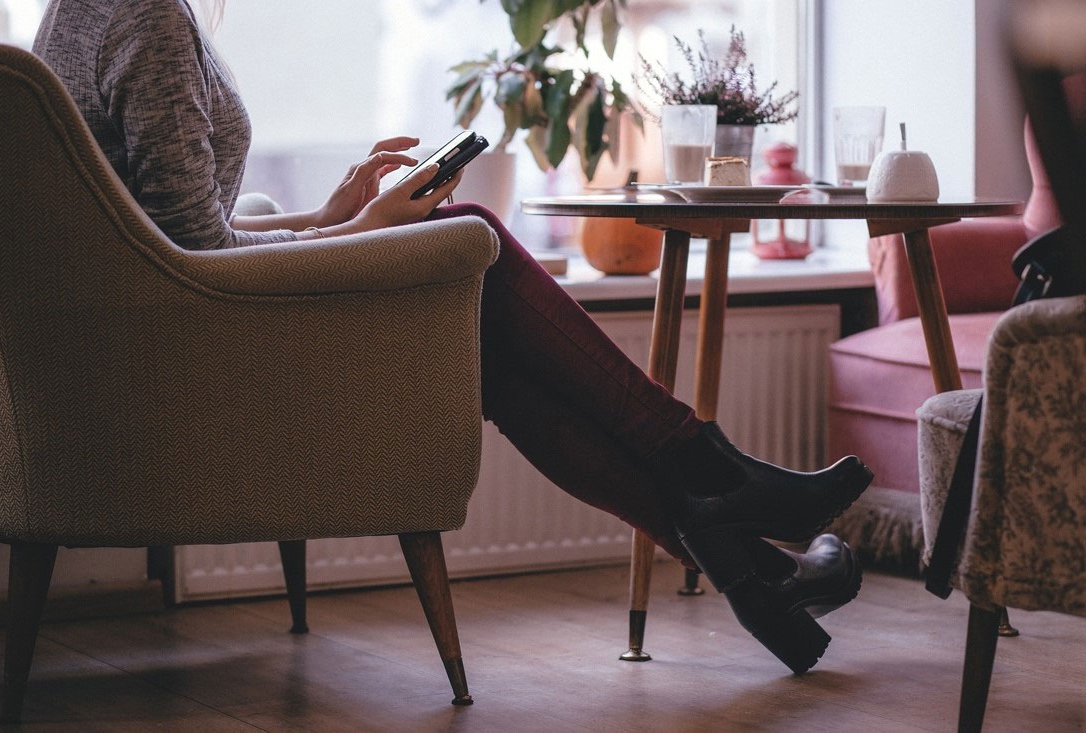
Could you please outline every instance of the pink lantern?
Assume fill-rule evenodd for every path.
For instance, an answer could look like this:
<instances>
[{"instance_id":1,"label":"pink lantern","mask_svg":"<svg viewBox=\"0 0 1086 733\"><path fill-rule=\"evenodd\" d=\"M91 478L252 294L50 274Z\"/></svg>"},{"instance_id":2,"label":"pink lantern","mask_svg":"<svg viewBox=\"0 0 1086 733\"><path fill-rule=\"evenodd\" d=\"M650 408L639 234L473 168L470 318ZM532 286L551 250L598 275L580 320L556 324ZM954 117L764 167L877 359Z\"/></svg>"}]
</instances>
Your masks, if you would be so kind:
<instances>
[{"instance_id":1,"label":"pink lantern","mask_svg":"<svg viewBox=\"0 0 1086 733\"><path fill-rule=\"evenodd\" d=\"M752 222L753 252L762 259L802 259L811 253L809 220L757 220ZM804 173L793 168L799 151L795 146L779 141L765 149L763 154L770 167L756 177L755 183L759 185L771 185L798 186L809 182L810 178Z\"/></svg>"}]
</instances>

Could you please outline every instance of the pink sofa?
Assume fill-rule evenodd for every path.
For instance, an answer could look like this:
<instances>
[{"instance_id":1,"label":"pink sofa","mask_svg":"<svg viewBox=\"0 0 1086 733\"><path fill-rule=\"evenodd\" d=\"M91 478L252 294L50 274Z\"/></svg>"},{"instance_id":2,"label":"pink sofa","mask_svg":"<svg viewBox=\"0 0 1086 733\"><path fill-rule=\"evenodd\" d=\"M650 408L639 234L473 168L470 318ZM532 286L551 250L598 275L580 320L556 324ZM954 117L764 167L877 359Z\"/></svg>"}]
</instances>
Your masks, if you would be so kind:
<instances>
[{"instance_id":1,"label":"pink sofa","mask_svg":"<svg viewBox=\"0 0 1086 733\"><path fill-rule=\"evenodd\" d=\"M916 409L935 392L901 234L870 239L867 249L875 277L880 326L837 341L830 349L829 459L852 453L861 456L875 472L875 486L909 492L919 492ZM1059 225L1055 203L1030 134L1027 129L1026 144L1034 187L1023 217L969 220L932 228L930 238L943 287L964 388L979 387L988 338L998 317L1010 304L1017 282L1010 265L1013 253L1034 236Z\"/></svg>"}]
</instances>

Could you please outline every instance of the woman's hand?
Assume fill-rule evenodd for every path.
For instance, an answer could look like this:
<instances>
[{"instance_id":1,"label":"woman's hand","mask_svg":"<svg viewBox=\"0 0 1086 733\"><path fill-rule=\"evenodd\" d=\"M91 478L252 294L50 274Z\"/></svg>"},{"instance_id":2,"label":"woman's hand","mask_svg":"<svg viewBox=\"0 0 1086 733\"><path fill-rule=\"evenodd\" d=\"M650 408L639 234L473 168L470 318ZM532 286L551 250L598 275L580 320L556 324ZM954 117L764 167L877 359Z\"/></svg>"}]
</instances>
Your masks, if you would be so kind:
<instances>
[{"instance_id":1,"label":"woman's hand","mask_svg":"<svg viewBox=\"0 0 1086 733\"><path fill-rule=\"evenodd\" d=\"M381 179L387 174L405 165L412 166L417 164L417 160L402 153L420 143L417 138L403 136L383 140L375 144L368 158L351 166L343 179L323 206L314 213L314 227L327 227L345 223L357 217L367 205L377 197Z\"/></svg>"},{"instance_id":2,"label":"woman's hand","mask_svg":"<svg viewBox=\"0 0 1086 733\"><path fill-rule=\"evenodd\" d=\"M459 184L463 176L464 169L460 170L449 180L431 192L417 199L411 199L412 194L432 180L438 171L439 165L435 163L413 173L409 178L381 193L364 207L362 211L351 224L356 224L362 231L370 231L387 227L404 225L420 221L427 217L435 207L448 197Z\"/></svg>"}]
</instances>

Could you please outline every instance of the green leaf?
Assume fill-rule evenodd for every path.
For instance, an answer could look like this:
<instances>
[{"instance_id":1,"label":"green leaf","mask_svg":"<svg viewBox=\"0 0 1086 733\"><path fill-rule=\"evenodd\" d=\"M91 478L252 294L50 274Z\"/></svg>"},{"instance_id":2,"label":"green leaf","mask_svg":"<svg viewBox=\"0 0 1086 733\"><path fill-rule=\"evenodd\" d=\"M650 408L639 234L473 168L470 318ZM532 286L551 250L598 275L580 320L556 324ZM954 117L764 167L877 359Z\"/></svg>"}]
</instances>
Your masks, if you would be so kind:
<instances>
[{"instance_id":1,"label":"green leaf","mask_svg":"<svg viewBox=\"0 0 1086 733\"><path fill-rule=\"evenodd\" d=\"M553 19L553 0L521 0L519 7L510 15L511 28L515 38L522 47L529 47L538 44L543 38L547 23Z\"/></svg>"},{"instance_id":2,"label":"green leaf","mask_svg":"<svg viewBox=\"0 0 1086 733\"><path fill-rule=\"evenodd\" d=\"M532 79L531 83L527 84L524 93L523 102L524 118L522 123L525 128L532 126L542 126L546 124L546 114L543 97L536 83Z\"/></svg>"},{"instance_id":3,"label":"green leaf","mask_svg":"<svg viewBox=\"0 0 1086 733\"><path fill-rule=\"evenodd\" d=\"M546 151L547 129L542 126L536 126L531 128L526 142L529 149L532 153L538 167L543 171L547 171L551 168Z\"/></svg>"},{"instance_id":4,"label":"green leaf","mask_svg":"<svg viewBox=\"0 0 1086 733\"><path fill-rule=\"evenodd\" d=\"M449 68L448 71L453 72L458 74L462 74L470 70L484 68L489 64L485 61L465 61Z\"/></svg>"},{"instance_id":5,"label":"green leaf","mask_svg":"<svg viewBox=\"0 0 1086 733\"><path fill-rule=\"evenodd\" d=\"M609 58L613 59L617 43L620 26L617 15L617 11L616 0L608 0L605 5L601 14L601 19L602 37L604 48Z\"/></svg>"},{"instance_id":6,"label":"green leaf","mask_svg":"<svg viewBox=\"0 0 1086 733\"><path fill-rule=\"evenodd\" d=\"M516 104L512 104L505 107L503 111L505 126L502 138L496 147L497 151L504 151L506 147L512 140L516 132L522 126L523 110L522 105Z\"/></svg>"},{"instance_id":7,"label":"green leaf","mask_svg":"<svg viewBox=\"0 0 1086 733\"><path fill-rule=\"evenodd\" d=\"M446 97L447 101L459 96L474 82L480 79L486 68L486 64L470 68L461 72L459 76L447 90Z\"/></svg>"},{"instance_id":8,"label":"green leaf","mask_svg":"<svg viewBox=\"0 0 1086 733\"><path fill-rule=\"evenodd\" d=\"M552 118L547 128L546 149L546 155L551 167L557 167L564 158L571 141L571 132L569 126L568 118Z\"/></svg>"},{"instance_id":9,"label":"green leaf","mask_svg":"<svg viewBox=\"0 0 1086 733\"><path fill-rule=\"evenodd\" d=\"M607 146L603 136L607 120L603 95L597 91L587 106L588 110L587 119L587 149L590 155L597 155L603 152Z\"/></svg>"},{"instance_id":10,"label":"green leaf","mask_svg":"<svg viewBox=\"0 0 1086 733\"><path fill-rule=\"evenodd\" d=\"M526 87L526 82L524 78L521 74L511 71L502 74L497 81L497 90L495 96L495 101L499 107L504 108L520 101L524 94Z\"/></svg>"},{"instance_id":11,"label":"green leaf","mask_svg":"<svg viewBox=\"0 0 1086 733\"><path fill-rule=\"evenodd\" d=\"M547 158L553 168L559 165L564 157L571 141L569 125L571 94L571 89L574 79L574 72L568 68L557 75L552 86L544 91L545 107L548 118L546 148Z\"/></svg>"},{"instance_id":12,"label":"green leaf","mask_svg":"<svg viewBox=\"0 0 1086 733\"><path fill-rule=\"evenodd\" d=\"M569 113L569 106L571 99L571 89L574 79L574 72L570 69L562 71L554 77L554 81L550 88L544 90L545 110L549 118L562 117L568 119Z\"/></svg>"},{"instance_id":13,"label":"green leaf","mask_svg":"<svg viewBox=\"0 0 1086 733\"><path fill-rule=\"evenodd\" d=\"M575 30L575 40L577 47L585 51L586 56L588 51L585 47L585 39L587 28L587 13L584 15L573 14L572 19Z\"/></svg>"},{"instance_id":14,"label":"green leaf","mask_svg":"<svg viewBox=\"0 0 1086 733\"><path fill-rule=\"evenodd\" d=\"M455 123L467 128L477 115L482 105L482 80L479 79L467 88L461 96L457 99L455 115L454 119Z\"/></svg>"},{"instance_id":15,"label":"green leaf","mask_svg":"<svg viewBox=\"0 0 1086 733\"><path fill-rule=\"evenodd\" d=\"M554 0L554 18L560 17L566 13L579 8L584 5L592 5L596 3L585 0Z\"/></svg>"},{"instance_id":16,"label":"green leaf","mask_svg":"<svg viewBox=\"0 0 1086 733\"><path fill-rule=\"evenodd\" d=\"M621 137L621 128L622 112L612 107L605 128L605 133L607 140L607 149L613 163L618 164L619 160Z\"/></svg>"}]
</instances>

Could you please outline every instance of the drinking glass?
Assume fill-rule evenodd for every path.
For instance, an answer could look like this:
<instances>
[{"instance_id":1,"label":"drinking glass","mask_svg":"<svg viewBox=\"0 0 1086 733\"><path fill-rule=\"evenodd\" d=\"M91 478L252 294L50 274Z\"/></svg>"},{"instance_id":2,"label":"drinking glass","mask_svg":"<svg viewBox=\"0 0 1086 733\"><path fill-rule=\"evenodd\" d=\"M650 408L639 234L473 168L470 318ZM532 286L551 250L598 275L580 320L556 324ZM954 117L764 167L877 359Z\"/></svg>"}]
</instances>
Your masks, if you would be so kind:
<instances>
[{"instance_id":1,"label":"drinking glass","mask_svg":"<svg viewBox=\"0 0 1086 733\"><path fill-rule=\"evenodd\" d=\"M661 109L661 131L663 146L665 176L668 183L702 183L706 159L713 154L717 109L714 105L667 105Z\"/></svg>"},{"instance_id":2,"label":"drinking glass","mask_svg":"<svg viewBox=\"0 0 1086 733\"><path fill-rule=\"evenodd\" d=\"M883 147L885 120L885 107L877 106L834 107L834 138L838 183L843 186L853 185L862 186L866 184L871 164Z\"/></svg>"}]
</instances>

